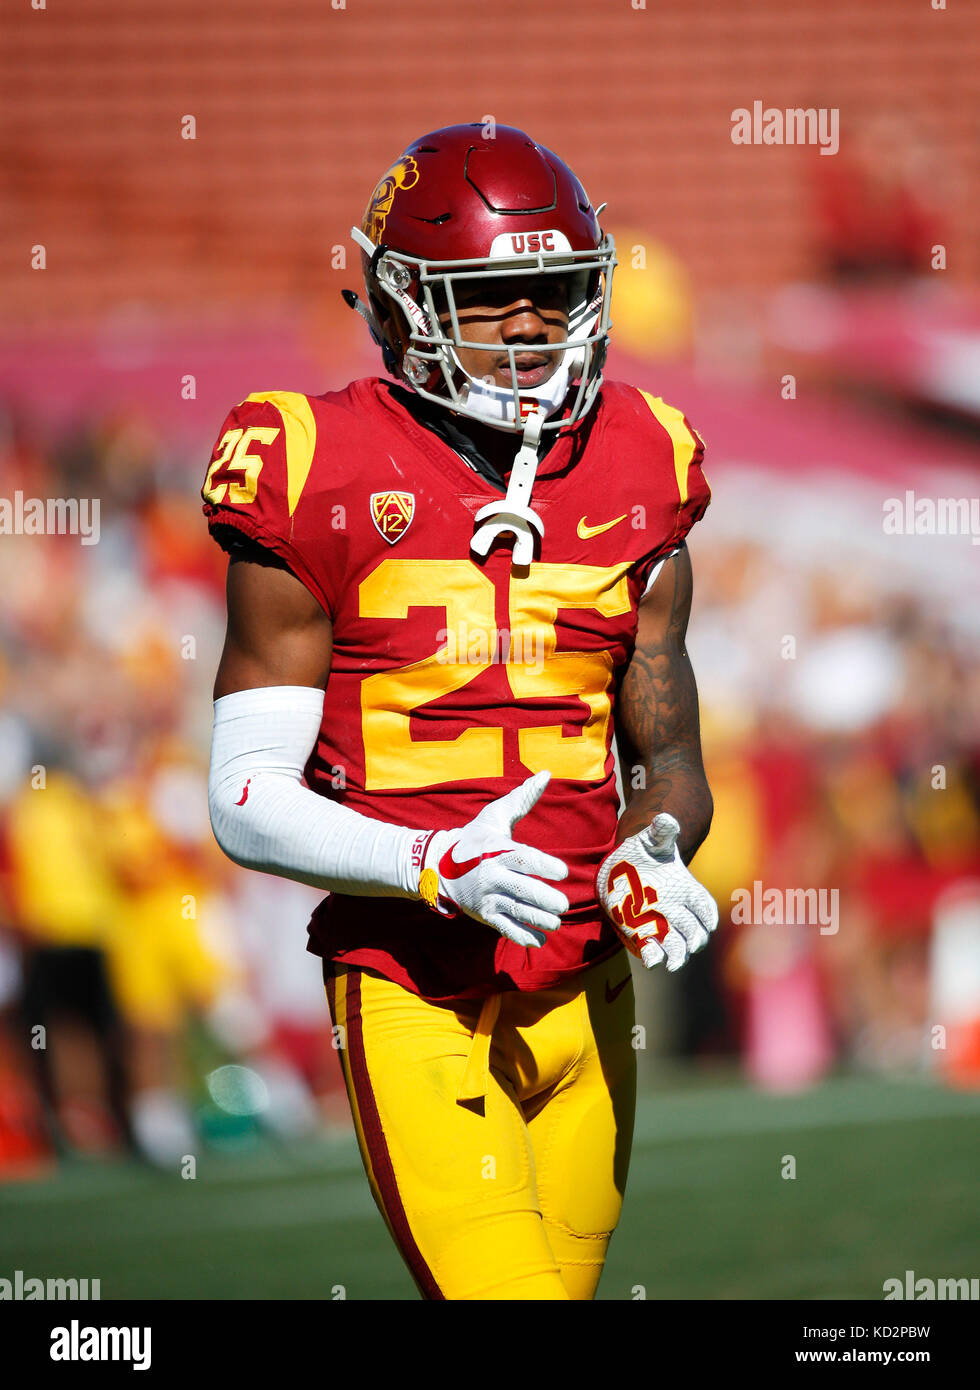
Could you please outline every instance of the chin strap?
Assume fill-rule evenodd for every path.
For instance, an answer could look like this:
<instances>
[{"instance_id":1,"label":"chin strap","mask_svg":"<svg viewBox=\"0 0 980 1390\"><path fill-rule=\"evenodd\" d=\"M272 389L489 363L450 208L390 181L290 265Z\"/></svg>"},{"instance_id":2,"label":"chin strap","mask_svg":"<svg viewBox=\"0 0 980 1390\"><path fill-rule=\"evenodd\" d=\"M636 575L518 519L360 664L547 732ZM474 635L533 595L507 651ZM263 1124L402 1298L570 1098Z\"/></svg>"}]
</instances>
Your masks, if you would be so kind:
<instances>
[{"instance_id":1,"label":"chin strap","mask_svg":"<svg viewBox=\"0 0 980 1390\"><path fill-rule=\"evenodd\" d=\"M493 502L480 509L475 518L476 531L469 545L476 554L485 558L496 536L509 532L514 534L513 564L523 566L531 565L534 553L534 533L543 538L544 528L542 521L529 505L538 462L538 451L545 414L542 409L534 409L528 415L524 430L522 444L514 460L505 497L501 502Z\"/></svg>"},{"instance_id":2,"label":"chin strap","mask_svg":"<svg viewBox=\"0 0 980 1390\"><path fill-rule=\"evenodd\" d=\"M466 408L465 413L490 423L514 423L518 417L513 387L498 387L490 382L473 377L462 368L455 349L450 349L456 368L463 378L463 384L460 390L460 401ZM539 387L520 389L520 403L525 407L535 405L549 417L560 407L568 391L570 376L569 361L562 359L551 377Z\"/></svg>"}]
</instances>

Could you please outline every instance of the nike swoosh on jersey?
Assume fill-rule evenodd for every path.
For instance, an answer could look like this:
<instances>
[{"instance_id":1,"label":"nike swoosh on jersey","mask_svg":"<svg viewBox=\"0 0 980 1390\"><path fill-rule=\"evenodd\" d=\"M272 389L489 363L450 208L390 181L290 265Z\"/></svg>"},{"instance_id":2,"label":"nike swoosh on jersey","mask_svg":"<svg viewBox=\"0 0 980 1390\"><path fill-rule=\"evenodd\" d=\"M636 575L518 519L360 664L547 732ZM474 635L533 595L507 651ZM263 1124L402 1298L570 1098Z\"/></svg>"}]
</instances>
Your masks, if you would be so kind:
<instances>
[{"instance_id":1,"label":"nike swoosh on jersey","mask_svg":"<svg viewBox=\"0 0 980 1390\"><path fill-rule=\"evenodd\" d=\"M577 534L580 539L588 539L610 529L624 520L627 514L624 514L608 522L596 525L588 525L584 515L579 521L577 527Z\"/></svg>"}]
</instances>

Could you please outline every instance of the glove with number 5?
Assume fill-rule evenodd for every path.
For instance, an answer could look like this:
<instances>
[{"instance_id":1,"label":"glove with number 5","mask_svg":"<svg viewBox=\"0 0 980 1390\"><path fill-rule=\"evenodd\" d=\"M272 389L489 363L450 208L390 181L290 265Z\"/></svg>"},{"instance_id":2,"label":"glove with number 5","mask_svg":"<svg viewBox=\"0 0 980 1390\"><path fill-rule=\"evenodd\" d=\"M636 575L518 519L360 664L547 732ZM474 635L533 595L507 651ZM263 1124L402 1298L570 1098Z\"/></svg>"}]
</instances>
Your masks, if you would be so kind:
<instances>
[{"instance_id":1,"label":"glove with number 5","mask_svg":"<svg viewBox=\"0 0 980 1390\"><path fill-rule=\"evenodd\" d=\"M718 908L707 890L694 878L683 862L675 844L681 829L674 816L661 812L646 829L625 839L601 861L596 882L598 898L628 950L641 959L645 967L652 968L666 960L668 973L681 969L690 955L702 950L718 923Z\"/></svg>"},{"instance_id":2,"label":"glove with number 5","mask_svg":"<svg viewBox=\"0 0 980 1390\"><path fill-rule=\"evenodd\" d=\"M543 946L547 932L556 930L570 903L564 894L541 879L563 880L569 872L564 861L512 839L513 826L534 807L550 780L550 772L542 771L483 808L468 824L456 830L435 832L426 847L419 883L420 894L432 909L444 916L455 917L457 909L523 947Z\"/></svg>"}]
</instances>

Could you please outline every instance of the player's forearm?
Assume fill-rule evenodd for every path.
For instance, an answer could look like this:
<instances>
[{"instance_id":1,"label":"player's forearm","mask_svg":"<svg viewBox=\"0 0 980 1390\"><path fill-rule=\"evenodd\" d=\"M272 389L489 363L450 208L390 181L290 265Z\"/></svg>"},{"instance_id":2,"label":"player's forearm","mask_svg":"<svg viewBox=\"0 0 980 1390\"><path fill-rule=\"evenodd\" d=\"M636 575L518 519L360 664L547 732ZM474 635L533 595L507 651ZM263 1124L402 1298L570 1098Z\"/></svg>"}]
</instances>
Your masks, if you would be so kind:
<instances>
[{"instance_id":1,"label":"player's forearm","mask_svg":"<svg viewBox=\"0 0 980 1390\"><path fill-rule=\"evenodd\" d=\"M300 687L277 687L237 692L216 701L208 802L215 836L223 851L237 864L332 891L358 896L393 896L417 898L422 854L431 833L386 824L338 805L302 785L303 768L316 741L322 713L323 691Z\"/></svg>"},{"instance_id":2,"label":"player's forearm","mask_svg":"<svg viewBox=\"0 0 980 1390\"><path fill-rule=\"evenodd\" d=\"M708 833L713 815L713 800L699 755L695 760L688 749L682 747L646 761L641 760L628 764L624 759L622 769L626 806L618 824L616 844L647 827L660 812L669 812L681 825L678 848L685 863L690 861ZM630 790L634 780L639 784L636 790Z\"/></svg>"},{"instance_id":3,"label":"player's forearm","mask_svg":"<svg viewBox=\"0 0 980 1390\"><path fill-rule=\"evenodd\" d=\"M683 632L668 632L661 643L648 642L644 648L636 650L620 690L616 725L626 806L619 823L617 843L644 828L661 812L670 812L682 827L678 845L682 858L688 862L708 833L714 807L702 761L697 690L693 671L683 644Z\"/></svg>"}]
</instances>

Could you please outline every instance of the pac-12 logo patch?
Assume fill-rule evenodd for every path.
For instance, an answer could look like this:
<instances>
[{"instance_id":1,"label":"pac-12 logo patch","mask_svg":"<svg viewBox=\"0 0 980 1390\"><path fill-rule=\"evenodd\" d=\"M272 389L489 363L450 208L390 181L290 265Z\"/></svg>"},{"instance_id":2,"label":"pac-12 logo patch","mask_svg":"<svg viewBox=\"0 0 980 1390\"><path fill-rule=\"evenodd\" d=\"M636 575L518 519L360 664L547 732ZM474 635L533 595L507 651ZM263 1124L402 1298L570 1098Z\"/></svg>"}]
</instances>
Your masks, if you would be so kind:
<instances>
[{"instance_id":1,"label":"pac-12 logo patch","mask_svg":"<svg viewBox=\"0 0 980 1390\"><path fill-rule=\"evenodd\" d=\"M375 526L379 533L389 544L393 544L402 537L407 530L414 516L415 504L414 494L409 492L387 491L373 494L370 498L371 515Z\"/></svg>"}]
</instances>

